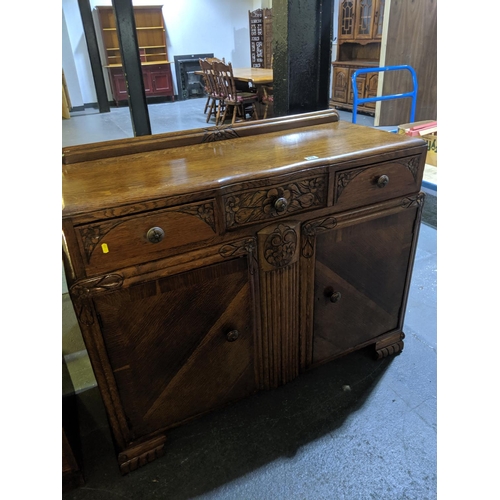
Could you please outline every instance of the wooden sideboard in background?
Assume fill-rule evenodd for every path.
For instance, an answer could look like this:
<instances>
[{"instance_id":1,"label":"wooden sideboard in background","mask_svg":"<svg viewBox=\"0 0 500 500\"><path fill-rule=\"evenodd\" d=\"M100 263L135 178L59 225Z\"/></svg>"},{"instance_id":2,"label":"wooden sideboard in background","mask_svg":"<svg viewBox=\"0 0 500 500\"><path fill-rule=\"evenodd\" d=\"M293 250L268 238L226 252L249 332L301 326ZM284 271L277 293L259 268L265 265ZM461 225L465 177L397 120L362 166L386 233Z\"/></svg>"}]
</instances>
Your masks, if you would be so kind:
<instances>
[{"instance_id":1,"label":"wooden sideboard in background","mask_svg":"<svg viewBox=\"0 0 500 500\"><path fill-rule=\"evenodd\" d=\"M332 105L344 109L352 110L353 98L351 79L354 72L358 69L377 67L379 65L385 0L342 0L339 5L337 54L336 61L332 63ZM357 89L359 98L377 97L378 73L363 75L357 78ZM359 111L374 113L375 109L375 103L367 103L358 107Z\"/></svg>"},{"instance_id":2,"label":"wooden sideboard in background","mask_svg":"<svg viewBox=\"0 0 500 500\"><path fill-rule=\"evenodd\" d=\"M331 107L351 110L353 100L351 78L356 69L403 65L410 65L417 73L418 89L415 121L437 120L437 0L421 0L417 2L400 0L341 0L338 6L337 50L336 59L332 63L332 76ZM369 73L357 78L358 98L364 98L408 92L413 90L412 80L408 72ZM376 113L376 103L367 103L358 107L359 111L375 115L375 126L396 125L409 122L411 99L397 99L378 103L379 109Z\"/></svg>"}]
</instances>

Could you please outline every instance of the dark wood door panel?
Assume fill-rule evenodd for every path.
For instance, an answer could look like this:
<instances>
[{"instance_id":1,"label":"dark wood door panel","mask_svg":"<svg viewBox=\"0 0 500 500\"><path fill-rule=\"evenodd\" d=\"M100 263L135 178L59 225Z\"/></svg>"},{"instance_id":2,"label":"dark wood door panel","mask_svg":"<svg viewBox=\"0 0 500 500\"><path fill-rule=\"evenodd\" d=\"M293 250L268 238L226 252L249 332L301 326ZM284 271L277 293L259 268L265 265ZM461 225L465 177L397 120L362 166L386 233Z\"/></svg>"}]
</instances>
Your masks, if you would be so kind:
<instances>
[{"instance_id":1,"label":"dark wood door panel","mask_svg":"<svg viewBox=\"0 0 500 500\"><path fill-rule=\"evenodd\" d=\"M136 437L171 425L250 394L255 390L253 343L253 320L251 291L246 257L226 262L146 283L95 298L94 303L98 313L105 343L124 409L132 431ZM236 330L240 334L235 341L228 340L227 334Z\"/></svg>"},{"instance_id":2,"label":"dark wood door panel","mask_svg":"<svg viewBox=\"0 0 500 500\"><path fill-rule=\"evenodd\" d=\"M315 277L313 363L319 362L335 356L382 334L398 328L406 291L406 282L408 271L408 264L414 236L413 228L417 209L402 209L401 211L372 220L335 229L317 235ZM337 294L337 301L332 302L331 297L333 293Z\"/></svg>"}]
</instances>

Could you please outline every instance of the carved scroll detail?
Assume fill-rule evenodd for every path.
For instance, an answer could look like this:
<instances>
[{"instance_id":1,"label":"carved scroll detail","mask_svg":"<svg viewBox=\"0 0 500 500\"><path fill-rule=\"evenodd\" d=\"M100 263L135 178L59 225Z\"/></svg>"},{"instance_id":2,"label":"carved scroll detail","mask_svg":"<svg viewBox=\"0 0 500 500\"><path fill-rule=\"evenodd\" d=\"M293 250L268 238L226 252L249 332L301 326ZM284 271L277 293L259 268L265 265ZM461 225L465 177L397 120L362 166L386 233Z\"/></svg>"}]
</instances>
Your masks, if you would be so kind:
<instances>
[{"instance_id":1,"label":"carved scroll detail","mask_svg":"<svg viewBox=\"0 0 500 500\"><path fill-rule=\"evenodd\" d=\"M202 143L209 142L213 142L225 140L238 138L239 137L235 130L229 126L230 127L218 127L215 129L205 129L205 133L202 139Z\"/></svg>"},{"instance_id":2,"label":"carved scroll detail","mask_svg":"<svg viewBox=\"0 0 500 500\"><path fill-rule=\"evenodd\" d=\"M333 217L328 217L326 218L309 222L303 225L303 233L305 236L303 240L302 255L307 258L311 258L314 253L314 243L315 237L318 232L329 230L335 228L337 224L337 220Z\"/></svg>"},{"instance_id":3,"label":"carved scroll detail","mask_svg":"<svg viewBox=\"0 0 500 500\"><path fill-rule=\"evenodd\" d=\"M425 199L425 194L423 193L418 193L416 196L412 197L406 197L401 200L401 207L405 208L409 208L422 205Z\"/></svg>"},{"instance_id":4,"label":"carved scroll detail","mask_svg":"<svg viewBox=\"0 0 500 500\"><path fill-rule=\"evenodd\" d=\"M324 177L315 177L317 178L308 179L269 189L265 189L244 193L237 195L228 196L225 203L226 217L226 222L228 227L292 213L297 211L325 205L326 185ZM288 204L286 208L283 212L278 212L274 205L275 201L281 197L287 200Z\"/></svg>"},{"instance_id":5,"label":"carved scroll detail","mask_svg":"<svg viewBox=\"0 0 500 500\"><path fill-rule=\"evenodd\" d=\"M249 239L242 240L232 243L225 245L219 249L219 254L225 258L233 257L237 257L249 254L254 252L256 243L254 238L247 238Z\"/></svg>"},{"instance_id":6,"label":"carved scroll detail","mask_svg":"<svg viewBox=\"0 0 500 500\"><path fill-rule=\"evenodd\" d=\"M251 259L253 264L249 266L250 274L253 275L257 267L256 244L256 238L246 238L248 239L237 241L223 246L219 249L219 253L223 258L239 257L248 255Z\"/></svg>"},{"instance_id":7,"label":"carved scroll detail","mask_svg":"<svg viewBox=\"0 0 500 500\"><path fill-rule=\"evenodd\" d=\"M289 264L292 260L295 254L297 245L297 233L291 227L280 224L267 238L264 244L264 257L269 264L275 267L283 267Z\"/></svg>"},{"instance_id":8,"label":"carved scroll detail","mask_svg":"<svg viewBox=\"0 0 500 500\"><path fill-rule=\"evenodd\" d=\"M90 296L100 293L120 288L123 283L123 277L118 274L108 274L108 275L82 280L74 284L70 289L70 293L72 297L76 315L82 324L89 326L93 324L93 316L87 300Z\"/></svg>"},{"instance_id":9,"label":"carved scroll detail","mask_svg":"<svg viewBox=\"0 0 500 500\"><path fill-rule=\"evenodd\" d=\"M419 157L414 157L409 159L407 163L405 165L412 174L413 177L416 183L417 178L418 170L418 169L420 161Z\"/></svg>"},{"instance_id":10,"label":"carved scroll detail","mask_svg":"<svg viewBox=\"0 0 500 500\"><path fill-rule=\"evenodd\" d=\"M98 225L94 225L80 229L80 234L82 238L84 249L87 259L89 259L101 239L105 235L114 227L120 224L122 222L113 221L106 223L102 223Z\"/></svg>"},{"instance_id":11,"label":"carved scroll detail","mask_svg":"<svg viewBox=\"0 0 500 500\"><path fill-rule=\"evenodd\" d=\"M196 205L192 205L184 207L179 207L178 212L189 214L197 217L210 226L215 233L215 225L214 206L212 202L209 203L207 203Z\"/></svg>"},{"instance_id":12,"label":"carved scroll detail","mask_svg":"<svg viewBox=\"0 0 500 500\"><path fill-rule=\"evenodd\" d=\"M346 186L358 175L367 168L361 168L356 170L351 170L344 172L340 172L337 178L336 194L336 198L338 199Z\"/></svg>"}]
</instances>

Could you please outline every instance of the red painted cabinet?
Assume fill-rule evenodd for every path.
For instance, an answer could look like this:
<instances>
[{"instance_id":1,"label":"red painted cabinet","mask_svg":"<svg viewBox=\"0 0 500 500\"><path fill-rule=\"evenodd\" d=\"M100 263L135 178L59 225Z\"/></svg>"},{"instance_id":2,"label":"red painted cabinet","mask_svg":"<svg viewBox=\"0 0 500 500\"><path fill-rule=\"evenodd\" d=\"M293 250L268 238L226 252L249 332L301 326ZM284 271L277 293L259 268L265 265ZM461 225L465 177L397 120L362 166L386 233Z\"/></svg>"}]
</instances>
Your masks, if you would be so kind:
<instances>
[{"instance_id":1,"label":"red painted cabinet","mask_svg":"<svg viewBox=\"0 0 500 500\"><path fill-rule=\"evenodd\" d=\"M137 38L142 66L143 78L146 97L169 97L174 98L174 92L172 74L167 50L164 20L161 6L135 6L134 11ZM116 27L116 22L112 6L100 6L96 7L98 14L103 47L110 84L113 98L117 105L122 101L127 100L128 95L127 86L123 70L119 42Z\"/></svg>"}]
</instances>

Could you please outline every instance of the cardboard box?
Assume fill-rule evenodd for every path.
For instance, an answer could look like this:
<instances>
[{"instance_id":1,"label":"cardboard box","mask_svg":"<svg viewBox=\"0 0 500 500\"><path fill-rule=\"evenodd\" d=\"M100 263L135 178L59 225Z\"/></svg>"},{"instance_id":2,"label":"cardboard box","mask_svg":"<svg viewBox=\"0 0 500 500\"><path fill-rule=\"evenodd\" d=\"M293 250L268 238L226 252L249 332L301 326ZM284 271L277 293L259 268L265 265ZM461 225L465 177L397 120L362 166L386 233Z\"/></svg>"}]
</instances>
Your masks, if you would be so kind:
<instances>
[{"instance_id":1,"label":"cardboard box","mask_svg":"<svg viewBox=\"0 0 500 500\"><path fill-rule=\"evenodd\" d=\"M432 165L437 167L437 145L438 141L437 136L437 121L429 120L400 125L398 126L398 133L413 136L417 136L423 139L427 142L427 151L426 164Z\"/></svg>"}]
</instances>

